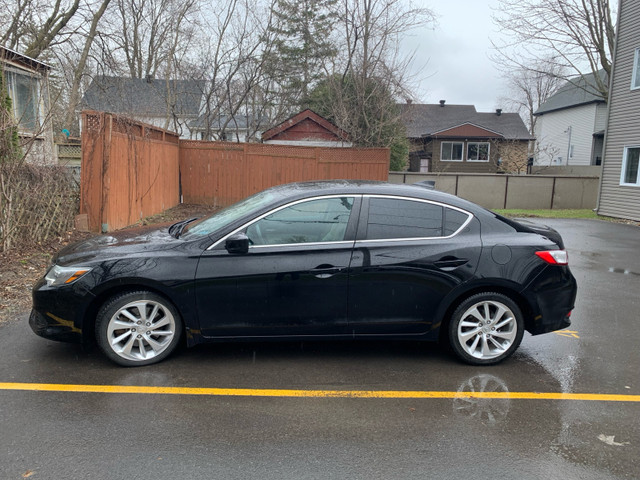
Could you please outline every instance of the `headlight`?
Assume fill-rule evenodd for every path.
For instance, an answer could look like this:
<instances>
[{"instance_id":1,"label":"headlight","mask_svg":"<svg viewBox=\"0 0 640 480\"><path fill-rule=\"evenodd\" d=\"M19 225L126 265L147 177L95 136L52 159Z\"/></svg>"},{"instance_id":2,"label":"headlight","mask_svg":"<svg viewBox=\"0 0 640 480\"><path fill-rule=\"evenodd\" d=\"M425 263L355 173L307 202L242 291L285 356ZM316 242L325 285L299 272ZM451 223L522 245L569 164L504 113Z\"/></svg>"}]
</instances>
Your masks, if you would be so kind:
<instances>
[{"instance_id":1,"label":"headlight","mask_svg":"<svg viewBox=\"0 0 640 480\"><path fill-rule=\"evenodd\" d=\"M46 273L45 280L48 286L55 286L72 283L89 272L92 269L88 267L62 267L58 265L55 265Z\"/></svg>"}]
</instances>

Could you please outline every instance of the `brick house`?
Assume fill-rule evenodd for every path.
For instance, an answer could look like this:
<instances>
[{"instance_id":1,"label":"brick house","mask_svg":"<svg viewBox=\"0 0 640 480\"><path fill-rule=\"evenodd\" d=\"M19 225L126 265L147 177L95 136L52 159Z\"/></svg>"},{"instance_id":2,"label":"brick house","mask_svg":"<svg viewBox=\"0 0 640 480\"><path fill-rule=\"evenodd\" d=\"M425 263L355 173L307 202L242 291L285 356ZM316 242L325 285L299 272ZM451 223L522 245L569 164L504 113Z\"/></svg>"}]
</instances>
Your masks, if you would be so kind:
<instances>
[{"instance_id":1,"label":"brick house","mask_svg":"<svg viewBox=\"0 0 640 480\"><path fill-rule=\"evenodd\" d=\"M474 105L447 105L443 100L438 104L410 104L402 105L402 116L411 145L409 171L419 172L494 173L501 171L525 172L527 163L529 144L533 139L518 113L504 113L499 109L494 112L477 112Z\"/></svg>"}]
</instances>

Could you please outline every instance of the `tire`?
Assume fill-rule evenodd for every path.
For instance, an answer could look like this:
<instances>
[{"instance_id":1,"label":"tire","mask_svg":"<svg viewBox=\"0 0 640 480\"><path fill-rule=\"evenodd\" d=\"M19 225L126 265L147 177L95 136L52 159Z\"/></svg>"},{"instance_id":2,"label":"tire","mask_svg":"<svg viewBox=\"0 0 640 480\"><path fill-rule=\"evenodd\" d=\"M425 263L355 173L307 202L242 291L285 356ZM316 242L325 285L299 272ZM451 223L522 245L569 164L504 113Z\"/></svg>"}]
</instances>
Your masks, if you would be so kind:
<instances>
[{"instance_id":1,"label":"tire","mask_svg":"<svg viewBox=\"0 0 640 480\"><path fill-rule=\"evenodd\" d=\"M486 365L499 363L512 355L521 343L524 332L524 323L523 316L519 307L512 299L503 294L492 292L486 292L473 295L461 302L455 310L451 319L448 330L450 344L456 355L465 362L472 365Z\"/></svg>"},{"instance_id":2,"label":"tire","mask_svg":"<svg viewBox=\"0 0 640 480\"><path fill-rule=\"evenodd\" d=\"M172 353L179 343L183 328L182 320L176 308L163 297L151 292L142 290L119 294L107 300L100 309L96 318L96 339L100 348L110 360L122 366L141 366L160 362Z\"/></svg>"}]
</instances>

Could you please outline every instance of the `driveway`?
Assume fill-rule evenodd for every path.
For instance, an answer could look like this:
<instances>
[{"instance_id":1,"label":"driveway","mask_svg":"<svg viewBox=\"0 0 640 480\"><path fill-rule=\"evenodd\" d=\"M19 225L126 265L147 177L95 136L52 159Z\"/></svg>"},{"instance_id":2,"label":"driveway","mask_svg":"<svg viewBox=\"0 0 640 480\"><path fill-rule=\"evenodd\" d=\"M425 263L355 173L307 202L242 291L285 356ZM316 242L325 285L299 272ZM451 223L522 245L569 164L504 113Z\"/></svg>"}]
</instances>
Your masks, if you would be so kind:
<instances>
[{"instance_id":1,"label":"driveway","mask_svg":"<svg viewBox=\"0 0 640 480\"><path fill-rule=\"evenodd\" d=\"M569 250L571 268L580 286L571 329L535 337L526 334L520 349L511 359L494 367L472 367L461 364L441 346L411 342L277 343L208 345L182 351L162 364L132 369L116 367L96 352L35 337L26 325L27 313L0 327L0 479L181 479L185 478L338 479L440 478L545 479L633 479L640 473L640 356L637 339L640 283L640 228L593 220L535 220L560 230Z\"/></svg>"}]
</instances>

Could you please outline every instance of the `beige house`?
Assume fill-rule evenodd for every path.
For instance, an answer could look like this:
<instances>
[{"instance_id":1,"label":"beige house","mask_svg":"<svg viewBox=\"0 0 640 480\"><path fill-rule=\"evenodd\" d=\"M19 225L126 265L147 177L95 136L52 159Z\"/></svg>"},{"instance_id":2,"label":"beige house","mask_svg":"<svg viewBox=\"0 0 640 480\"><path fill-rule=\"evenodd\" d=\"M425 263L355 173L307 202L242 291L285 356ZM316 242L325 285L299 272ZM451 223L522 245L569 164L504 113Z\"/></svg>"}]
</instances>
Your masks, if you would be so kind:
<instances>
[{"instance_id":1,"label":"beige house","mask_svg":"<svg viewBox=\"0 0 640 480\"><path fill-rule=\"evenodd\" d=\"M597 210L598 214L640 221L640 22L640 2L632 0L621 0L619 5L616 43L610 88L608 120L604 146L603 169Z\"/></svg>"},{"instance_id":2,"label":"beige house","mask_svg":"<svg viewBox=\"0 0 640 480\"><path fill-rule=\"evenodd\" d=\"M22 150L25 155L27 162L41 164L56 164L57 160L54 151L52 123L50 118L49 81L50 66L7 48L0 46L0 60L8 94L12 102L12 114L17 124Z\"/></svg>"}]
</instances>

